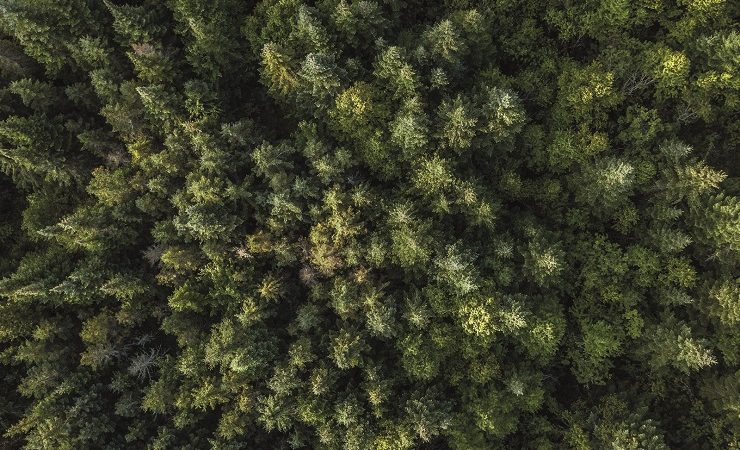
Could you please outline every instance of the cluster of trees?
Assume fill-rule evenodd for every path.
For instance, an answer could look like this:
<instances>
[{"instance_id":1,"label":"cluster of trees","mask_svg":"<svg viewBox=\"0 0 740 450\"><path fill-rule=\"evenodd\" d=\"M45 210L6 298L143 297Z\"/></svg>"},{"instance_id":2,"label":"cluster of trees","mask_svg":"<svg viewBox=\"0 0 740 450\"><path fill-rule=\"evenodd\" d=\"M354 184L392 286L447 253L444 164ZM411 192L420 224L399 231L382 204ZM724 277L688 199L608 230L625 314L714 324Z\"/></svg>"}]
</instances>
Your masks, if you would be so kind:
<instances>
[{"instance_id":1,"label":"cluster of trees","mask_svg":"<svg viewBox=\"0 0 740 450\"><path fill-rule=\"evenodd\" d=\"M53 449L510 449L740 449L740 112L740 7L730 0L480 0L261 0L3 0L0 11L0 448Z\"/></svg>"}]
</instances>

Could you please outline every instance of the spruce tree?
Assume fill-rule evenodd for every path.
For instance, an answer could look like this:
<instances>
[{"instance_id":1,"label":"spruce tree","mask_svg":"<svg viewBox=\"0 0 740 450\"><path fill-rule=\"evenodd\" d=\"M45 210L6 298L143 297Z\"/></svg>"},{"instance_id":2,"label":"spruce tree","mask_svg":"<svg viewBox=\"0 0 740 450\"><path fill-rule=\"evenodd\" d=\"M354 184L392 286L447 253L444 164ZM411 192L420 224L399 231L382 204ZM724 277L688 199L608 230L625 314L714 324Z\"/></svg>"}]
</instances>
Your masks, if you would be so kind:
<instances>
[{"instance_id":1,"label":"spruce tree","mask_svg":"<svg viewBox=\"0 0 740 450\"><path fill-rule=\"evenodd\" d=\"M0 448L49 449L503 449L507 448L734 449L739 441L740 323L740 184L738 180L738 9L729 1L639 2L600 0L582 2L370 0L152 1L8 0L0 4Z\"/></svg>"}]
</instances>

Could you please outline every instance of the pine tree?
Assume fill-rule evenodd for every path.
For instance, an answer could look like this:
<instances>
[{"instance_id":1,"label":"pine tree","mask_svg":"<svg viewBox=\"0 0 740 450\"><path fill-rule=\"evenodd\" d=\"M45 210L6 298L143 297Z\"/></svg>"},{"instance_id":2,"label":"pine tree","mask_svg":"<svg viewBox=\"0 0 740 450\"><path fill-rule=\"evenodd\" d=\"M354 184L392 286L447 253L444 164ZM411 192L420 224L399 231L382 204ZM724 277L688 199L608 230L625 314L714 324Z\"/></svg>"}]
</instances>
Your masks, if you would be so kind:
<instances>
[{"instance_id":1,"label":"pine tree","mask_svg":"<svg viewBox=\"0 0 740 450\"><path fill-rule=\"evenodd\" d=\"M726 1L640 2L596 0L588 2L361 0L155 1L6 0L0 7L0 404L0 448L427 449L569 448L592 449L736 448L738 439L738 223L738 41L736 10Z\"/></svg>"}]
</instances>

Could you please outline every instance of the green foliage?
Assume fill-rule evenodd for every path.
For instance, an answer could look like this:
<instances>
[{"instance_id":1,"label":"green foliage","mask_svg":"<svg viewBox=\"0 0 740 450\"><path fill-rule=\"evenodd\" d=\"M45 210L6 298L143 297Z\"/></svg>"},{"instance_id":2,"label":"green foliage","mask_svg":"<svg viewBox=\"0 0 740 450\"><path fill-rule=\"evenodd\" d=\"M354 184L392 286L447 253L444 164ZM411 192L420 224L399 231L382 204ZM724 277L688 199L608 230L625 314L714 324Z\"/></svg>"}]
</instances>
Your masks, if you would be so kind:
<instances>
[{"instance_id":1,"label":"green foliage","mask_svg":"<svg viewBox=\"0 0 740 450\"><path fill-rule=\"evenodd\" d=\"M512 449L737 449L740 438L740 278L740 184L738 180L740 39L737 6L724 0L538 2L534 1L220 0L4 0L0 10L0 448L51 449Z\"/></svg>"}]
</instances>

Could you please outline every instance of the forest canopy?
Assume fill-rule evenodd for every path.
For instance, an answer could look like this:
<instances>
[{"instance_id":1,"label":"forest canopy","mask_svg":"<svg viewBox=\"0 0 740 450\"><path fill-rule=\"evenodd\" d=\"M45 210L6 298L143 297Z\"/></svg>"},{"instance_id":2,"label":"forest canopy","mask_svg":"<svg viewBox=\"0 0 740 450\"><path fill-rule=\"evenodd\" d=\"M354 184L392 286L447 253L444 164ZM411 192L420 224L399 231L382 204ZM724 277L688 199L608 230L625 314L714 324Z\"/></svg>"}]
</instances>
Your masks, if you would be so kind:
<instances>
[{"instance_id":1,"label":"forest canopy","mask_svg":"<svg viewBox=\"0 0 740 450\"><path fill-rule=\"evenodd\" d=\"M475 450L494 449L740 449L740 3L727 0L0 0L0 449L221 449Z\"/></svg>"}]
</instances>

